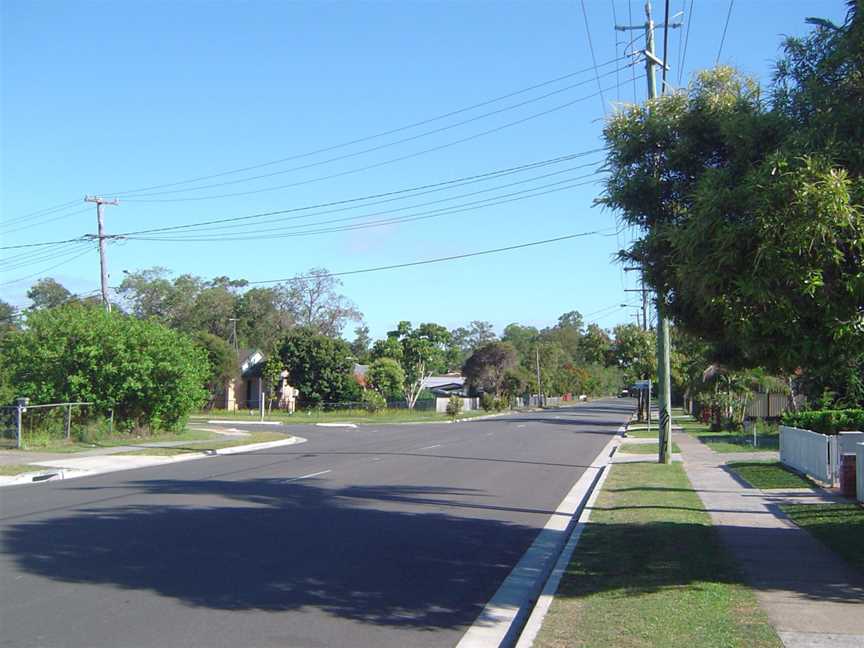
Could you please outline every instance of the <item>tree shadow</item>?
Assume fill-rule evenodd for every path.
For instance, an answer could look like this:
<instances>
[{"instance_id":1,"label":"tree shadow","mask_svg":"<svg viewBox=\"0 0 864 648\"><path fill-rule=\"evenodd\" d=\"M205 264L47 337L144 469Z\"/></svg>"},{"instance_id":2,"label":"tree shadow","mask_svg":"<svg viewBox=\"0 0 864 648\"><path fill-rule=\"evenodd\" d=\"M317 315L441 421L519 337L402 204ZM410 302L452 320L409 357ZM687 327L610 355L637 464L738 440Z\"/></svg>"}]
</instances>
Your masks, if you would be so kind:
<instances>
[{"instance_id":1,"label":"tree shadow","mask_svg":"<svg viewBox=\"0 0 864 648\"><path fill-rule=\"evenodd\" d=\"M525 509L543 516L537 527L503 522L493 512L499 507L457 501L478 495L472 491L442 487L389 487L326 489L309 482L287 483L283 480L203 481L157 480L132 483L161 502L118 505L115 500L85 504L72 514L15 523L4 529L1 542L20 570L62 583L103 584L125 589L149 591L198 608L276 612L314 608L338 617L378 625L433 629L469 626L534 539L549 512ZM452 516L438 511L443 504L453 508Z\"/></svg>"}]
</instances>

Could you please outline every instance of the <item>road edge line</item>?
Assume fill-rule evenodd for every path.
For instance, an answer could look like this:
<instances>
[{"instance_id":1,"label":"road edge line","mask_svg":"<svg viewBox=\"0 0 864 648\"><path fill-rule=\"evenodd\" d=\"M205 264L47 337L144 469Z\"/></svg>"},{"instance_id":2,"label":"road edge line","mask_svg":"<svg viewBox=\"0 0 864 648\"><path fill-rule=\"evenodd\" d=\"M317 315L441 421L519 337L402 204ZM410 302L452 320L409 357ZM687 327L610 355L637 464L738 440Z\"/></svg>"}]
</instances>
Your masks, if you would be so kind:
<instances>
[{"instance_id":1,"label":"road edge line","mask_svg":"<svg viewBox=\"0 0 864 648\"><path fill-rule=\"evenodd\" d=\"M455 648L502 648L515 646L525 624L535 607L561 555L573 533L589 499L611 459L612 449L620 443L621 434L628 425L629 419L617 431L575 483L548 520L535 539L458 642Z\"/></svg>"}]
</instances>

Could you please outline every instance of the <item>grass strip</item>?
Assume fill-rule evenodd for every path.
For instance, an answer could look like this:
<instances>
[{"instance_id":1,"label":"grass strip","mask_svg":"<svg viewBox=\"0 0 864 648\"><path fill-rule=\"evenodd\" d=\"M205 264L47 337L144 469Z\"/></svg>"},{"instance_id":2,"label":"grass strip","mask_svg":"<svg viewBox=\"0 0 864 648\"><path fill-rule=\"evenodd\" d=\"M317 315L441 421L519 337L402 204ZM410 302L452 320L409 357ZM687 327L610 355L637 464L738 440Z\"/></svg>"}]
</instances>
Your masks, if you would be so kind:
<instances>
[{"instance_id":1,"label":"grass strip","mask_svg":"<svg viewBox=\"0 0 864 648\"><path fill-rule=\"evenodd\" d=\"M39 443L34 443L25 436L26 448L20 452L35 451L49 453L74 453L106 447L113 447L167 441L182 441L205 440L216 437L213 433L200 430L187 429L181 432L159 432L147 435L133 435L119 434L115 436L103 437L90 441L70 440L51 438L39 439Z\"/></svg>"},{"instance_id":2,"label":"grass strip","mask_svg":"<svg viewBox=\"0 0 864 648\"><path fill-rule=\"evenodd\" d=\"M812 488L812 484L807 479L788 469L779 462L728 462L727 466L746 482L755 488L766 490L775 489Z\"/></svg>"},{"instance_id":3,"label":"grass strip","mask_svg":"<svg viewBox=\"0 0 864 648\"><path fill-rule=\"evenodd\" d=\"M374 414L362 409L325 411L312 410L298 411L292 415L282 412L272 412L265 417L265 421L275 421L287 425L305 425L323 422L328 423L343 423L384 424L416 422L445 422L451 419L448 414L431 411L422 411L402 409L392 409ZM251 414L246 411L235 411L213 410L214 411L200 413L192 417L193 421L200 423L207 420L222 419L240 422L260 420L257 413ZM458 414L458 418L472 418L496 413L482 410L472 410Z\"/></svg>"},{"instance_id":4,"label":"grass strip","mask_svg":"<svg viewBox=\"0 0 864 648\"><path fill-rule=\"evenodd\" d=\"M644 648L649 647L677 648L746 646L755 648L780 647L781 643L756 601L753 592L741 582L740 575L718 539L710 519L680 464L619 464L613 466L538 637L534 645L539 648L598 647Z\"/></svg>"},{"instance_id":5,"label":"grass strip","mask_svg":"<svg viewBox=\"0 0 864 648\"><path fill-rule=\"evenodd\" d=\"M216 440L210 443L191 445L187 447L169 447L143 448L139 450L117 453L123 456L171 456L192 453L201 453L219 449L287 439L289 437L281 433L265 431L251 433L247 436L228 439L219 437L224 440Z\"/></svg>"},{"instance_id":6,"label":"grass strip","mask_svg":"<svg viewBox=\"0 0 864 648\"><path fill-rule=\"evenodd\" d=\"M10 464L6 465L0 465L0 475L5 476L13 476L29 472L46 471L52 470L44 466L23 464Z\"/></svg>"},{"instance_id":7,"label":"grass strip","mask_svg":"<svg viewBox=\"0 0 864 648\"><path fill-rule=\"evenodd\" d=\"M852 565L864 571L864 554L861 549L864 545L864 508L851 504L804 504L784 505L780 507L795 524L809 532Z\"/></svg>"},{"instance_id":8,"label":"grass strip","mask_svg":"<svg viewBox=\"0 0 864 648\"><path fill-rule=\"evenodd\" d=\"M628 454L659 454L659 443L625 443L620 446L620 452ZM673 440L672 447L672 453L680 453L680 449L677 444Z\"/></svg>"}]
</instances>

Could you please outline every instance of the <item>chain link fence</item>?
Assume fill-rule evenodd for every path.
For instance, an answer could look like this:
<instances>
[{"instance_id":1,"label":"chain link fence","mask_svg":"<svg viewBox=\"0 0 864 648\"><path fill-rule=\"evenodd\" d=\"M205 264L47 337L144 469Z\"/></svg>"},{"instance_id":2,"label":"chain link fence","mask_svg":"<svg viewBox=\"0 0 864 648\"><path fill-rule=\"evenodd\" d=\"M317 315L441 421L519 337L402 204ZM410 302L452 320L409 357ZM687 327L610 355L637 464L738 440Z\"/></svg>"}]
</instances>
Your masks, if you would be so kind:
<instances>
[{"instance_id":1,"label":"chain link fence","mask_svg":"<svg viewBox=\"0 0 864 648\"><path fill-rule=\"evenodd\" d=\"M30 404L27 398L18 398L14 406L0 406L0 443L1 447L27 448L46 446L74 441L89 441L113 432L113 413L98 412L90 402L72 402L37 404Z\"/></svg>"}]
</instances>

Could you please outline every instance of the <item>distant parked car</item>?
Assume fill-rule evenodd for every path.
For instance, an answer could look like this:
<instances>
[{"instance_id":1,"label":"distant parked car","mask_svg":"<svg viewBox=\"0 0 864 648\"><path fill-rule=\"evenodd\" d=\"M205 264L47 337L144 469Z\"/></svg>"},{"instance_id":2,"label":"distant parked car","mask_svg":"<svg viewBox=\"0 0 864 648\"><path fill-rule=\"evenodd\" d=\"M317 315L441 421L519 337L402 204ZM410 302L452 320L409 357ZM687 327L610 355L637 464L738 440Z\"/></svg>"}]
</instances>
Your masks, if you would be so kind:
<instances>
[{"instance_id":1,"label":"distant parked car","mask_svg":"<svg viewBox=\"0 0 864 648\"><path fill-rule=\"evenodd\" d=\"M629 397L629 390L624 389L626 390L621 390L621 391L618 396L620 398L624 398Z\"/></svg>"}]
</instances>

